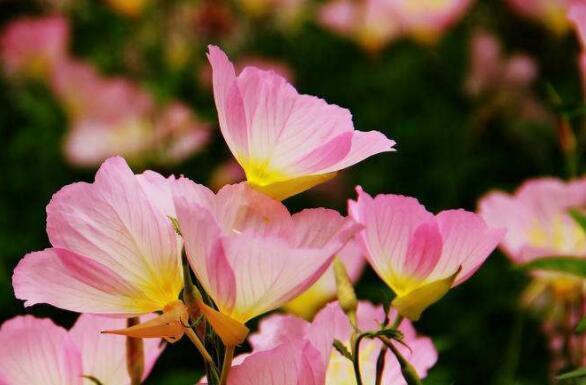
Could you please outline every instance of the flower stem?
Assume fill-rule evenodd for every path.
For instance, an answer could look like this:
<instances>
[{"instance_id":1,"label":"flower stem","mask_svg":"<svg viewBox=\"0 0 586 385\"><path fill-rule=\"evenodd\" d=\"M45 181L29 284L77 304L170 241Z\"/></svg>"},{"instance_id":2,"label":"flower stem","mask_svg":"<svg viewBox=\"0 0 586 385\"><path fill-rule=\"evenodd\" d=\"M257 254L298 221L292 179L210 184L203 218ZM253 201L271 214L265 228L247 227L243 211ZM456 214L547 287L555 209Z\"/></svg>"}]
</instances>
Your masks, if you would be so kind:
<instances>
[{"instance_id":1,"label":"flower stem","mask_svg":"<svg viewBox=\"0 0 586 385\"><path fill-rule=\"evenodd\" d=\"M408 385L423 385L414 367L408 362L394 345L390 339L384 336L377 336L389 349L396 357L400 365L402 374Z\"/></svg>"},{"instance_id":2,"label":"flower stem","mask_svg":"<svg viewBox=\"0 0 586 385\"><path fill-rule=\"evenodd\" d=\"M232 361L234 356L235 347L233 346L226 346L225 351L224 358L221 375L220 380L220 385L226 385L227 383L229 373L232 365Z\"/></svg>"},{"instance_id":3,"label":"flower stem","mask_svg":"<svg viewBox=\"0 0 586 385\"><path fill-rule=\"evenodd\" d=\"M351 348L352 352L352 358L354 371L357 385L363 385L360 368L360 344L363 337L365 336L361 333L359 334L355 332L352 336L352 344Z\"/></svg>"},{"instance_id":4,"label":"flower stem","mask_svg":"<svg viewBox=\"0 0 586 385\"><path fill-rule=\"evenodd\" d=\"M213 365L213 360L209 353L208 353L206 349L199 338L193 330L193 329L189 327L189 328L185 327L185 333L192 342L194 345L198 350L204 359L208 364Z\"/></svg>"}]
</instances>

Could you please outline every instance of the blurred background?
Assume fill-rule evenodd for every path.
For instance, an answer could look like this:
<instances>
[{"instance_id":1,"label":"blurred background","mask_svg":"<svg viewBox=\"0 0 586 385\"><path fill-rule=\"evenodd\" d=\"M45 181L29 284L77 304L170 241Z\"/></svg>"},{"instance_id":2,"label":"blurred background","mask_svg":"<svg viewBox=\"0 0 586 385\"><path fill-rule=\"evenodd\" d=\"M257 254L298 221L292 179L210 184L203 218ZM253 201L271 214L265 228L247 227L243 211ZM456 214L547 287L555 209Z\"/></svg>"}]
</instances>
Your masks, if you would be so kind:
<instances>
[{"instance_id":1,"label":"blurred background","mask_svg":"<svg viewBox=\"0 0 586 385\"><path fill-rule=\"evenodd\" d=\"M548 175L567 177L578 174L580 144L584 140L580 109L584 92L578 61L580 45L566 16L565 0L440 0L436 1L354 0L0 0L0 277L0 322L26 311L21 302L14 299L10 280L14 266L25 253L49 246L45 231L45 206L58 189L77 180L91 181L99 163L112 154L124 155L136 172L149 168L164 174L182 174L214 188L243 179L220 134L211 89L211 71L205 56L208 43L220 44L240 68L250 65L273 70L288 78L300 92L315 95L352 110L356 129L381 131L398 142L397 152L374 157L342 173L331 182L285 202L290 209L324 206L346 211L346 198L355 197L354 186L360 184L370 193L396 193L414 195L432 211L461 207L475 211L477 199L494 188L512 190L529 177ZM430 308L416 327L433 338L441 357L424 383L428 385L546 384L550 357L538 318L518 312L518 298L527 281L524 273L513 267L501 253L496 251L475 277ZM146 384L193 384L200 364L190 343L181 341L164 353ZM381 303L389 294L372 271L366 271L358 286L359 296ZM49 316L63 326L71 325L77 315L37 305L28 311L38 316Z\"/></svg>"}]
</instances>

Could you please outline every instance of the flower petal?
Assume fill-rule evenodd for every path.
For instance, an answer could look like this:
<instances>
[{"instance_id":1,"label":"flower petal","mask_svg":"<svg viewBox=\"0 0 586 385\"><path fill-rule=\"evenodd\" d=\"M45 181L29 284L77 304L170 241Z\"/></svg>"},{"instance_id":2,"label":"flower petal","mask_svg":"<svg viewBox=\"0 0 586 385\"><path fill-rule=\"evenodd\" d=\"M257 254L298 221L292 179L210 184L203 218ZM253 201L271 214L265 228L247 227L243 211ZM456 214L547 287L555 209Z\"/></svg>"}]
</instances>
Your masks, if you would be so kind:
<instances>
[{"instance_id":1,"label":"flower petal","mask_svg":"<svg viewBox=\"0 0 586 385\"><path fill-rule=\"evenodd\" d=\"M493 229L488 227L481 217L473 213L462 210L449 210L439 213L436 217L442 236L443 242L442 256L435 268L428 278L429 281L447 278L459 269L461 269L454 284L458 285L466 280L479 268L501 241L505 234L505 229Z\"/></svg>"},{"instance_id":2,"label":"flower petal","mask_svg":"<svg viewBox=\"0 0 586 385\"><path fill-rule=\"evenodd\" d=\"M67 334L66 330L56 325L48 319L38 319L31 316L15 317L4 323L0 329L0 376L7 384L16 385L61 384L82 385L82 365L80 352Z\"/></svg>"},{"instance_id":3,"label":"flower petal","mask_svg":"<svg viewBox=\"0 0 586 385\"><path fill-rule=\"evenodd\" d=\"M218 113L218 117L222 133L231 151L238 160L248 158L248 136L246 123L244 113L243 101L236 83L236 77L234 67L226 55L222 50L215 46L210 45L208 48L208 56L213 72L213 85L215 102Z\"/></svg>"},{"instance_id":4,"label":"flower petal","mask_svg":"<svg viewBox=\"0 0 586 385\"><path fill-rule=\"evenodd\" d=\"M404 276L406 259L411 235L421 223L432 221L434 217L414 198L397 195L377 195L374 199L359 187L357 187L358 197L357 201L350 200L348 204L349 215L359 223L365 226L364 230L359 233L359 242L363 248L370 263L379 276L394 290L396 290L395 278Z\"/></svg>"},{"instance_id":5,"label":"flower petal","mask_svg":"<svg viewBox=\"0 0 586 385\"><path fill-rule=\"evenodd\" d=\"M84 256L111 268L159 307L148 310L157 310L175 299L182 287L180 257L177 237L170 221L153 201L160 201L156 197L152 200L145 192L141 184L121 157L114 157L105 162L97 173L94 184L78 183L67 186L54 195L47 208L47 231L52 245L57 248L63 248Z\"/></svg>"},{"instance_id":6,"label":"flower petal","mask_svg":"<svg viewBox=\"0 0 586 385\"><path fill-rule=\"evenodd\" d=\"M91 312L107 314L141 314L156 306L145 300L136 300L141 294L119 275L100 263L62 249L48 249L28 254L22 259L14 270L13 285L16 297L25 300L25 307L40 303L47 303L54 306L80 312Z\"/></svg>"},{"instance_id":7,"label":"flower petal","mask_svg":"<svg viewBox=\"0 0 586 385\"><path fill-rule=\"evenodd\" d=\"M126 339L119 336L100 334L103 329L121 329L127 326L126 319L118 319L101 317L88 314L82 314L70 331L71 338L79 348L83 359L83 375L90 375L98 380L103 384L121 385L131 383L126 366ZM145 365L144 378L146 379L157 359L164 348L160 339L144 339ZM144 321L152 317L143 317Z\"/></svg>"},{"instance_id":8,"label":"flower petal","mask_svg":"<svg viewBox=\"0 0 586 385\"><path fill-rule=\"evenodd\" d=\"M388 138L380 132L376 131L370 131L366 132L358 131L354 131L352 137L350 150L342 160L331 166L321 170L320 172L329 172L338 171L344 169L360 162L370 157L379 153L395 151L394 146L396 142Z\"/></svg>"},{"instance_id":9,"label":"flower petal","mask_svg":"<svg viewBox=\"0 0 586 385\"><path fill-rule=\"evenodd\" d=\"M296 343L281 345L274 349L267 351L252 354L245 358L241 364L232 368L228 380L228 385L322 385L323 377L320 382L320 373L315 373L315 360L319 361L320 357L319 352L308 342L297 341Z\"/></svg>"}]
</instances>

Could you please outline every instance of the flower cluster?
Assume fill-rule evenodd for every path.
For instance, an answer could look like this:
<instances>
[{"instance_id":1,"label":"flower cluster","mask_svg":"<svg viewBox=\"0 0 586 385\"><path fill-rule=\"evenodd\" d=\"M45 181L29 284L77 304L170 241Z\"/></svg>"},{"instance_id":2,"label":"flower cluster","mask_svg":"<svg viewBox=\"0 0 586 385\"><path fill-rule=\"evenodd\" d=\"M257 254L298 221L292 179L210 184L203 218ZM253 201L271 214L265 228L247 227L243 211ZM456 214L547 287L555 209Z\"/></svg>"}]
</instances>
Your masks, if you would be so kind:
<instances>
[{"instance_id":1,"label":"flower cluster","mask_svg":"<svg viewBox=\"0 0 586 385\"><path fill-rule=\"evenodd\" d=\"M207 369L206 383L226 385L351 384L415 384L437 360L437 353L430 339L418 335L411 323L452 288L470 278L504 237L502 226L489 227L479 215L463 210L447 210L433 216L414 198L384 193L373 197L357 186L358 198L348 202L348 217L327 208L306 209L292 215L281 201L334 177L336 173L375 154L393 150L394 142L378 131L362 132L354 129L349 111L313 96L299 94L284 78L272 72L246 66L239 74L222 50L210 45L208 57L213 71L213 89L221 131L232 154L243 170L247 181L222 187L217 193L183 176L165 177L151 170L135 175L122 157L108 158L97 172L93 183L78 182L64 187L53 196L47 207L47 233L52 247L27 254L13 271L14 294L28 306L43 303L83 314L69 333L48 321L25 317L7 322L1 329L0 378L6 385L36 385L38 376L53 376L55 384L70 385L84 377L101 384L141 383L160 352L160 338L172 343L187 335L201 354ZM367 262L396 295L384 308L357 300L352 285ZM235 351L249 336L248 321L280 307L310 319L317 313L311 323L295 316L273 315L261 321L260 330L249 338L253 352L234 357ZM32 378L22 379L24 366ZM128 374L119 366L127 359ZM18 349L6 350L12 340ZM224 360L217 361L218 352L224 352ZM325 305L337 296L339 301Z\"/></svg>"}]
</instances>

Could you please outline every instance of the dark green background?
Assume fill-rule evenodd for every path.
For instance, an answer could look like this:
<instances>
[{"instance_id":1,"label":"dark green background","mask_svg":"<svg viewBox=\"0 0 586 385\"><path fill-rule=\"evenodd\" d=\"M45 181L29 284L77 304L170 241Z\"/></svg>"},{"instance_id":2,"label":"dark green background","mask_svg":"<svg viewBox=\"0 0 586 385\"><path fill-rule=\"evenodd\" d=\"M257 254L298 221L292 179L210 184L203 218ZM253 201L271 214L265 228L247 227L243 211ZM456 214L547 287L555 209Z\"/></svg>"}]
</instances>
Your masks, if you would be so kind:
<instances>
[{"instance_id":1,"label":"dark green background","mask_svg":"<svg viewBox=\"0 0 586 385\"><path fill-rule=\"evenodd\" d=\"M435 47L423 47L408 41L399 41L375 57L364 54L357 46L308 22L296 33L283 33L260 22L238 53L265 55L285 61L294 69L297 89L351 109L356 128L363 130L378 129L397 141L397 153L378 155L346 171L346 197L354 197L353 184L361 184L369 193L398 193L416 196L431 210L462 207L473 210L479 197L491 188L512 189L527 178L540 175L564 175L564 164L552 126L496 117L481 131L470 129L478 103L465 97L461 88L467 73L469 36L475 27L483 26L499 35L507 52L526 51L538 59L542 74L535 90L547 105L546 85L554 86L568 104L580 101L579 77L575 65L578 45L571 33L565 38L555 37L539 26L525 22L510 12L502 1L478 2L467 17ZM79 170L65 163L60 146L67 124L64 113L43 84L15 85L0 77L0 321L25 312L21 302L14 299L10 281L11 271L23 254L49 246L45 232L45 207L52 194L65 184L80 180L91 180L95 170ZM434 338L441 355L425 384L507 385L497 379L506 371L516 316L516 300L526 281L522 273L514 270L502 254L496 252L475 277L428 310L416 327ZM148 21L129 21L110 12L103 4L87 1L85 11L73 13L73 51L80 57L94 62L104 73L126 73L121 54L124 43ZM194 36L199 59L183 71L171 71L160 61L162 40L143 48L143 71L131 75L162 99L180 98L213 123L216 119L211 92L196 85L194 68L204 63L205 43ZM520 340L519 367L513 383L527 385L546 384L548 355L537 319L528 316ZM192 346L182 341L166 350L147 383L168 385L193 383L198 359ZM173 169L154 168L163 174L181 173L205 184L214 165L230 156L214 124L215 138L204 152ZM345 203L307 192L286 202L291 209L323 205L345 211ZM382 283L369 271L359 285L359 296L379 301L386 296ZM19 16L39 13L35 5L18 2L5 2L0 10L2 24ZM66 327L73 322L75 315L43 305L27 310L38 316L49 316ZM151 22L161 15L149 13Z\"/></svg>"}]
</instances>

